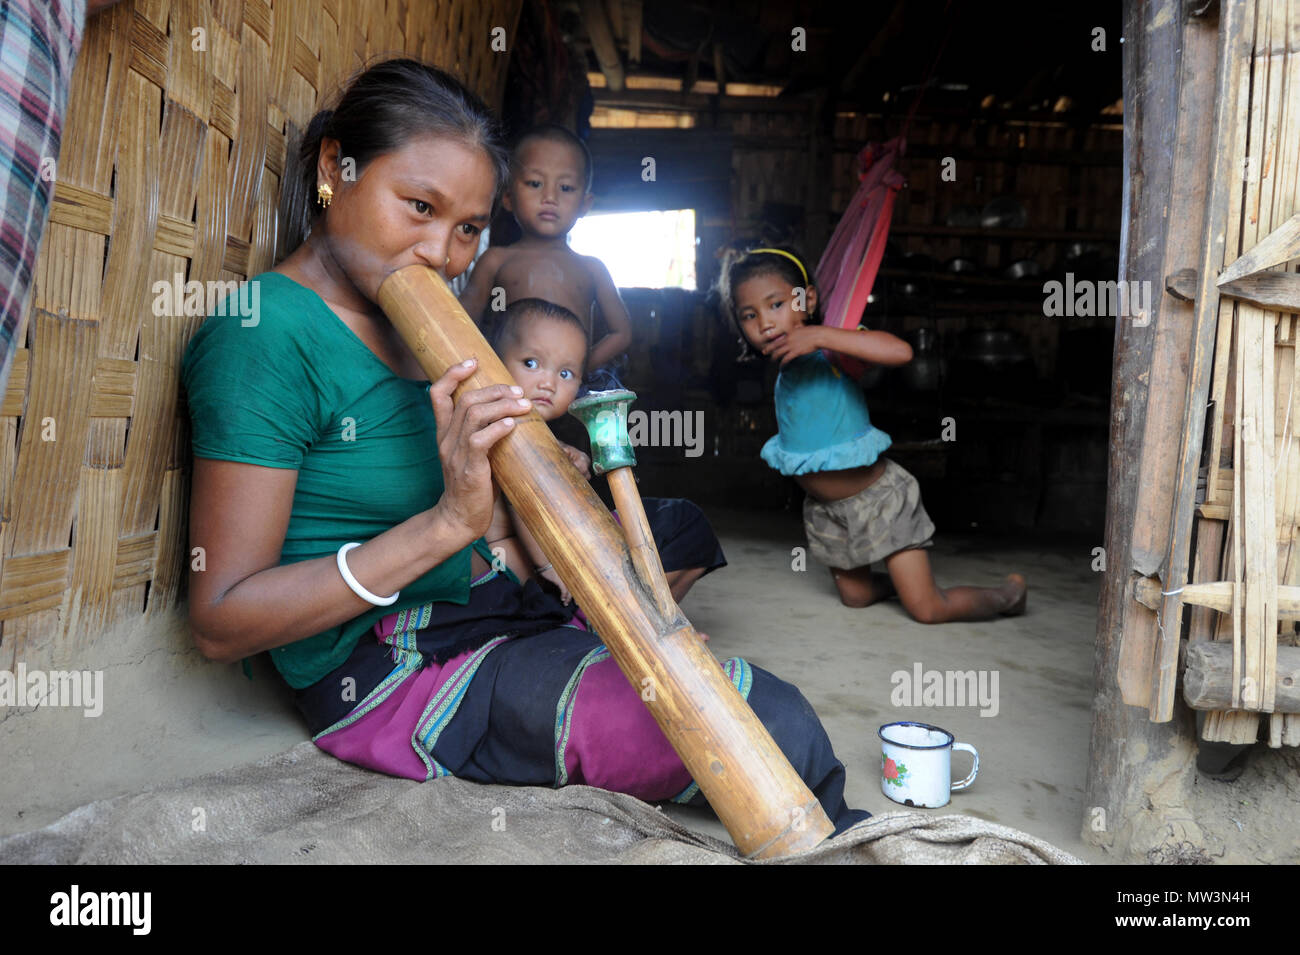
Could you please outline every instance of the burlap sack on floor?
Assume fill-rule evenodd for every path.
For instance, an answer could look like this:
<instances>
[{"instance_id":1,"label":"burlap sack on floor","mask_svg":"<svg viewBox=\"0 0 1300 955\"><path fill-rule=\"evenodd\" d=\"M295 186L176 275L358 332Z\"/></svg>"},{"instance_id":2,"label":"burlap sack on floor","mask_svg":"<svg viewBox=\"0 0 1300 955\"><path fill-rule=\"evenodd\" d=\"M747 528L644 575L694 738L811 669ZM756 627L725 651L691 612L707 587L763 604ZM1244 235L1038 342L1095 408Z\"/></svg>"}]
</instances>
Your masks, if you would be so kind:
<instances>
[{"instance_id":1,"label":"burlap sack on floor","mask_svg":"<svg viewBox=\"0 0 1300 955\"><path fill-rule=\"evenodd\" d=\"M0 863L303 863L368 864L433 863L528 863L741 864L735 847L685 828L637 798L583 786L555 789L480 785L452 778L421 784L393 778L341 763L306 741L281 754L248 765L148 791L87 804L45 828L0 840ZM854 864L1080 864L1077 858L1025 833L968 816L899 812L873 818L821 846L777 863Z\"/></svg>"}]
</instances>

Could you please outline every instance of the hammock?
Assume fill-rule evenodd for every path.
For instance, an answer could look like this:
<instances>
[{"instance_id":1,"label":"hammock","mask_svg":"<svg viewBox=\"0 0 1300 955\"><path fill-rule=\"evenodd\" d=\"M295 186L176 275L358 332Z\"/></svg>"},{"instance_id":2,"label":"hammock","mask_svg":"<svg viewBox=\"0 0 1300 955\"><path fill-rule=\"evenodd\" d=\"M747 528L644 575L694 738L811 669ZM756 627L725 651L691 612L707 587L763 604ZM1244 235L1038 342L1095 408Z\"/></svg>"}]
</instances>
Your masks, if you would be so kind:
<instances>
[{"instance_id":1,"label":"hammock","mask_svg":"<svg viewBox=\"0 0 1300 955\"><path fill-rule=\"evenodd\" d=\"M857 329L875 280L884 250L897 192L906 182L896 167L905 150L905 138L899 136L881 145L870 143L859 153L860 185L837 226L815 270L816 285L823 302L824 325L840 328ZM869 366L861 360L825 350L826 357L852 377L859 377Z\"/></svg>"}]
</instances>

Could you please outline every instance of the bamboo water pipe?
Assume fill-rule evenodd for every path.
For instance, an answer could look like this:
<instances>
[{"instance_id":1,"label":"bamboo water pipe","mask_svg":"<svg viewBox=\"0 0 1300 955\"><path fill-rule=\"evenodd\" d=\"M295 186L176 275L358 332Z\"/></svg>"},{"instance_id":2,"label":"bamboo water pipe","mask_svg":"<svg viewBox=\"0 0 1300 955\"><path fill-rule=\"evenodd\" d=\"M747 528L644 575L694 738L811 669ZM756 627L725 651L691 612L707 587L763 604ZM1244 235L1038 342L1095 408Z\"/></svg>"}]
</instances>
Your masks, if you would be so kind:
<instances>
[{"instance_id":1,"label":"bamboo water pipe","mask_svg":"<svg viewBox=\"0 0 1300 955\"><path fill-rule=\"evenodd\" d=\"M521 520L537 541L650 711L742 853L753 858L772 858L816 846L834 830L829 818L673 601L662 607L666 585L659 567L633 555L609 512L566 456L536 411L516 419L518 425L488 453L494 475ZM391 273L379 288L379 303L432 381L441 377L451 366L472 356L479 361L475 373L459 385L455 395L494 384L513 384L512 378L438 274L425 266L411 266ZM651 577L643 579L637 565Z\"/></svg>"}]
</instances>

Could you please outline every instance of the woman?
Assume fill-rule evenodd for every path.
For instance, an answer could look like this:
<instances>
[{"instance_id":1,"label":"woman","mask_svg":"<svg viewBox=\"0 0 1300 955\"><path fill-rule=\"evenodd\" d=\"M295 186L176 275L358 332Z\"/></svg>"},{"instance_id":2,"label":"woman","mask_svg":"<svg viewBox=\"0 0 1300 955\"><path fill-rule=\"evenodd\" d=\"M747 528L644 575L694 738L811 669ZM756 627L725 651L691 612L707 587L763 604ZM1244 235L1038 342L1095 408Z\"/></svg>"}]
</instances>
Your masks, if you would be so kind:
<instances>
[{"instance_id":1,"label":"woman","mask_svg":"<svg viewBox=\"0 0 1300 955\"><path fill-rule=\"evenodd\" d=\"M189 345L183 370L193 423L192 546L204 548L206 569L190 574L190 617L198 647L211 660L231 662L265 650L294 691L318 746L350 762L418 780L450 774L478 781L555 786L579 781L655 800L703 801L683 766L596 636L575 626L555 596L490 568L491 554L482 538L492 516L493 492L487 452L530 407L519 390L499 385L470 392L453 404L451 393L474 369L473 355L432 385L375 303L380 282L394 270L419 262L453 278L468 268L507 176L506 160L493 119L479 100L446 73L406 59L379 63L355 79L335 110L318 115L303 138L300 174L286 177L287 205L306 237L273 272L259 276L258 316L210 316ZM840 829L865 816L844 806L844 772L812 710L795 688L740 660L729 660L726 669Z\"/></svg>"}]
</instances>

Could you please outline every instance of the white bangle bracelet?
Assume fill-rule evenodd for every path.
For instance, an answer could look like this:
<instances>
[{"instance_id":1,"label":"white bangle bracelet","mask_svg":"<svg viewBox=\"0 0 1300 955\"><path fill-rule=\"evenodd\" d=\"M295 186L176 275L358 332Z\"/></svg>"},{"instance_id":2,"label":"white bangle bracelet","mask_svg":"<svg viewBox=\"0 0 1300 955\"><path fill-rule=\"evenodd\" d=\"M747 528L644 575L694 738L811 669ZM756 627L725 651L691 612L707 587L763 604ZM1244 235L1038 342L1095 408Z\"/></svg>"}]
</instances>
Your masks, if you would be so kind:
<instances>
[{"instance_id":1,"label":"white bangle bracelet","mask_svg":"<svg viewBox=\"0 0 1300 955\"><path fill-rule=\"evenodd\" d=\"M387 597L380 597L372 593L359 583L350 571L345 556L347 552L362 545L358 542L353 542L342 545L336 555L337 566L344 580L352 591L358 596L375 606L388 606L396 602L400 595L400 590Z\"/></svg>"}]
</instances>

